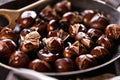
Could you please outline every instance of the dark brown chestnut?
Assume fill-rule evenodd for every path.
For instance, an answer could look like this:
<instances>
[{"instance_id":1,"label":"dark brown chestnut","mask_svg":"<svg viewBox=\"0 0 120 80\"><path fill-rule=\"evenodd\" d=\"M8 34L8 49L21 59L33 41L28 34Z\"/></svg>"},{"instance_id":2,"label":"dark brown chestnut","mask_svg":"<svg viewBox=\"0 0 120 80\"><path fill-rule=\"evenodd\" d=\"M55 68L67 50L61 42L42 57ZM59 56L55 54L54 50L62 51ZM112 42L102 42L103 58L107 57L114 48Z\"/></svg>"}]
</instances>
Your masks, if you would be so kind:
<instances>
[{"instance_id":1,"label":"dark brown chestnut","mask_svg":"<svg viewBox=\"0 0 120 80\"><path fill-rule=\"evenodd\" d=\"M0 42L0 57L7 58L9 58L14 51L16 50L17 46L14 41L13 41L10 39L1 39Z\"/></svg>"},{"instance_id":2,"label":"dark brown chestnut","mask_svg":"<svg viewBox=\"0 0 120 80\"><path fill-rule=\"evenodd\" d=\"M48 22L40 19L41 18L36 18L35 21L35 23L30 29L38 31L38 32L43 35L40 36L45 35L46 31L47 33L47 28Z\"/></svg>"},{"instance_id":3,"label":"dark brown chestnut","mask_svg":"<svg viewBox=\"0 0 120 80\"><path fill-rule=\"evenodd\" d=\"M110 55L109 51L104 47L102 46L97 46L93 48L90 53L92 55L97 59L103 61L106 59L108 59Z\"/></svg>"},{"instance_id":4,"label":"dark brown chestnut","mask_svg":"<svg viewBox=\"0 0 120 80\"><path fill-rule=\"evenodd\" d=\"M27 34L26 35L23 41L22 39L20 42L20 50L26 53L27 53L36 49L39 47L40 43L39 38L40 40L40 35L37 31L33 31Z\"/></svg>"},{"instance_id":5,"label":"dark brown chestnut","mask_svg":"<svg viewBox=\"0 0 120 80\"><path fill-rule=\"evenodd\" d=\"M89 23L92 18L96 13L95 11L91 10L85 10L81 13L83 18L83 23L88 26L91 25Z\"/></svg>"},{"instance_id":6,"label":"dark brown chestnut","mask_svg":"<svg viewBox=\"0 0 120 80\"><path fill-rule=\"evenodd\" d=\"M55 4L54 9L55 7L56 12L60 15L61 15L71 10L71 3L65 0L66 1L57 2L59 3Z\"/></svg>"},{"instance_id":7,"label":"dark brown chestnut","mask_svg":"<svg viewBox=\"0 0 120 80\"><path fill-rule=\"evenodd\" d=\"M54 63L56 59L58 59L60 55L58 54L60 53L53 53L49 51L46 49L42 49L40 50L39 50L37 54L40 60L42 60L52 63Z\"/></svg>"},{"instance_id":8,"label":"dark brown chestnut","mask_svg":"<svg viewBox=\"0 0 120 80\"><path fill-rule=\"evenodd\" d=\"M82 24L72 24L74 25L70 25L69 29L68 29L70 36L74 38L77 33L80 32L86 32L87 30L87 28Z\"/></svg>"},{"instance_id":9,"label":"dark brown chestnut","mask_svg":"<svg viewBox=\"0 0 120 80\"><path fill-rule=\"evenodd\" d=\"M17 42L18 38L18 36L12 29L8 27L6 27L2 28L2 30L0 32L0 39L10 39L16 42Z\"/></svg>"},{"instance_id":10,"label":"dark brown chestnut","mask_svg":"<svg viewBox=\"0 0 120 80\"><path fill-rule=\"evenodd\" d=\"M62 19L63 22L66 22L70 24L80 23L82 21L81 17L78 12L65 12L67 13L63 14Z\"/></svg>"},{"instance_id":11,"label":"dark brown chestnut","mask_svg":"<svg viewBox=\"0 0 120 80\"><path fill-rule=\"evenodd\" d=\"M88 29L87 33L93 41L96 41L103 33L101 30L93 28L89 28L91 29Z\"/></svg>"},{"instance_id":12,"label":"dark brown chestnut","mask_svg":"<svg viewBox=\"0 0 120 80\"><path fill-rule=\"evenodd\" d=\"M89 68L97 65L97 62L95 58L90 54L82 54L84 55L79 55L81 56L77 57L75 61L77 66L80 70Z\"/></svg>"},{"instance_id":13,"label":"dark brown chestnut","mask_svg":"<svg viewBox=\"0 0 120 80\"><path fill-rule=\"evenodd\" d=\"M36 12L34 11L25 11L18 17L17 22L20 27L20 28L24 29L22 28L27 28L34 24L35 19L37 16Z\"/></svg>"},{"instance_id":14,"label":"dark brown chestnut","mask_svg":"<svg viewBox=\"0 0 120 80\"><path fill-rule=\"evenodd\" d=\"M63 56L67 58L73 58L71 59L75 58L80 55L83 54L87 53L87 49L78 41L74 42L73 44L69 43L68 42L69 46L65 48L63 52Z\"/></svg>"},{"instance_id":15,"label":"dark brown chestnut","mask_svg":"<svg viewBox=\"0 0 120 80\"><path fill-rule=\"evenodd\" d=\"M59 20L59 17L56 12L55 9L54 9L50 6L49 5L47 6L41 11L39 15L44 19L48 21L52 20L53 19L57 20L58 18Z\"/></svg>"},{"instance_id":16,"label":"dark brown chestnut","mask_svg":"<svg viewBox=\"0 0 120 80\"><path fill-rule=\"evenodd\" d=\"M21 51L17 51L13 52L9 59L9 65L15 67L19 68L24 67L26 67L29 61L29 59L28 55Z\"/></svg>"},{"instance_id":17,"label":"dark brown chestnut","mask_svg":"<svg viewBox=\"0 0 120 80\"><path fill-rule=\"evenodd\" d=\"M114 40L118 39L119 37L120 39L120 25L116 24L109 24L106 28L105 30L105 34L110 38Z\"/></svg>"},{"instance_id":18,"label":"dark brown chestnut","mask_svg":"<svg viewBox=\"0 0 120 80\"><path fill-rule=\"evenodd\" d=\"M43 42L48 50L55 52L53 51L58 52L59 52L63 51L64 45L64 43L62 39L58 37L51 37L47 38L43 38Z\"/></svg>"},{"instance_id":19,"label":"dark brown chestnut","mask_svg":"<svg viewBox=\"0 0 120 80\"><path fill-rule=\"evenodd\" d=\"M92 48L95 44L92 40L86 33L82 32L78 32L75 37L75 40L77 40L81 42L84 46L88 48Z\"/></svg>"},{"instance_id":20,"label":"dark brown chestnut","mask_svg":"<svg viewBox=\"0 0 120 80\"><path fill-rule=\"evenodd\" d=\"M68 58L60 58L56 60L55 63L55 70L58 72L64 72L71 71L75 69L75 65L72 59Z\"/></svg>"},{"instance_id":21,"label":"dark brown chestnut","mask_svg":"<svg viewBox=\"0 0 120 80\"><path fill-rule=\"evenodd\" d=\"M37 59L35 59L30 62L28 67L30 67L28 68L39 72L48 72L52 69L51 68L50 64L43 60Z\"/></svg>"},{"instance_id":22,"label":"dark brown chestnut","mask_svg":"<svg viewBox=\"0 0 120 80\"><path fill-rule=\"evenodd\" d=\"M104 34L100 36L96 42L97 44L102 46L106 48L107 49L112 50L114 45L114 42L110 39L107 37L108 36Z\"/></svg>"},{"instance_id":23,"label":"dark brown chestnut","mask_svg":"<svg viewBox=\"0 0 120 80\"><path fill-rule=\"evenodd\" d=\"M98 13L96 14L92 17L92 18L89 23L90 24L90 28L91 27L99 29L105 29L108 24L109 24L109 20L108 19L105 15Z\"/></svg>"},{"instance_id":24,"label":"dark brown chestnut","mask_svg":"<svg viewBox=\"0 0 120 80\"><path fill-rule=\"evenodd\" d=\"M47 29L48 32L51 31L59 29L59 24L57 20L50 20L48 24Z\"/></svg>"}]
</instances>

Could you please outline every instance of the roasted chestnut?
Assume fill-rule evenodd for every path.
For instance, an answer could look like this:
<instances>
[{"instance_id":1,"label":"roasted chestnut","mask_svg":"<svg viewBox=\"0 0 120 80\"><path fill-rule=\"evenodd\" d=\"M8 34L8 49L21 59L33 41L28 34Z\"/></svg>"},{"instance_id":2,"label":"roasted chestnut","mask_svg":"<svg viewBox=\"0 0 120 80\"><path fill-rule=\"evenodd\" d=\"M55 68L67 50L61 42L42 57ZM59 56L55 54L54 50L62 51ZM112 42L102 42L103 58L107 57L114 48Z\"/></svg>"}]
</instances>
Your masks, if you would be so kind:
<instances>
[{"instance_id":1,"label":"roasted chestnut","mask_svg":"<svg viewBox=\"0 0 120 80\"><path fill-rule=\"evenodd\" d=\"M69 29L68 29L70 36L74 38L77 33L80 32L86 32L87 30L87 28L82 24L72 24L74 25L70 25Z\"/></svg>"},{"instance_id":2,"label":"roasted chestnut","mask_svg":"<svg viewBox=\"0 0 120 80\"><path fill-rule=\"evenodd\" d=\"M89 28L91 29L88 29L87 33L93 41L96 41L103 33L101 30L93 28Z\"/></svg>"},{"instance_id":3,"label":"roasted chestnut","mask_svg":"<svg viewBox=\"0 0 120 80\"><path fill-rule=\"evenodd\" d=\"M14 41L13 41L10 39L1 39L0 42L0 57L5 58L9 58L14 51L16 50L17 46Z\"/></svg>"},{"instance_id":4,"label":"roasted chestnut","mask_svg":"<svg viewBox=\"0 0 120 80\"><path fill-rule=\"evenodd\" d=\"M85 54L78 56L75 61L77 66L80 70L89 68L97 65L97 62L95 58L90 54Z\"/></svg>"},{"instance_id":5,"label":"roasted chestnut","mask_svg":"<svg viewBox=\"0 0 120 80\"><path fill-rule=\"evenodd\" d=\"M78 32L75 37L75 40L77 40L81 42L84 46L88 48L92 48L95 44L92 40L86 33L82 32Z\"/></svg>"},{"instance_id":6,"label":"roasted chestnut","mask_svg":"<svg viewBox=\"0 0 120 80\"><path fill-rule=\"evenodd\" d=\"M28 55L23 52L18 50L18 51L13 52L9 59L9 65L15 67L19 68L24 67L26 67L28 65L29 59Z\"/></svg>"},{"instance_id":7,"label":"roasted chestnut","mask_svg":"<svg viewBox=\"0 0 120 80\"><path fill-rule=\"evenodd\" d=\"M81 12L83 19L83 23L88 26L91 25L89 23L92 18L96 13L95 11L91 10L83 10L85 11Z\"/></svg>"},{"instance_id":8,"label":"roasted chestnut","mask_svg":"<svg viewBox=\"0 0 120 80\"><path fill-rule=\"evenodd\" d=\"M71 71L75 69L75 65L73 61L71 60L73 59L67 58L60 58L56 60L55 63L55 70L58 72L64 72Z\"/></svg>"},{"instance_id":9,"label":"roasted chestnut","mask_svg":"<svg viewBox=\"0 0 120 80\"><path fill-rule=\"evenodd\" d=\"M18 36L12 29L8 27L6 27L2 28L2 30L0 32L0 39L10 39L16 42L17 42L18 38Z\"/></svg>"},{"instance_id":10,"label":"roasted chestnut","mask_svg":"<svg viewBox=\"0 0 120 80\"><path fill-rule=\"evenodd\" d=\"M71 10L71 3L65 0L66 1L57 2L59 3L55 4L54 9L55 7L56 12L60 15L62 15L67 12Z\"/></svg>"},{"instance_id":11,"label":"roasted chestnut","mask_svg":"<svg viewBox=\"0 0 120 80\"><path fill-rule=\"evenodd\" d=\"M106 48L107 49L112 50L114 45L114 42L110 39L107 37L108 36L104 34L100 36L96 42L97 44L102 46Z\"/></svg>"},{"instance_id":12,"label":"roasted chestnut","mask_svg":"<svg viewBox=\"0 0 120 80\"><path fill-rule=\"evenodd\" d=\"M65 12L67 13L63 14L62 19L62 21L70 24L80 23L82 21L81 17L78 12Z\"/></svg>"},{"instance_id":13,"label":"roasted chestnut","mask_svg":"<svg viewBox=\"0 0 120 80\"><path fill-rule=\"evenodd\" d=\"M90 28L91 27L99 29L105 29L108 24L109 24L109 20L108 19L105 15L98 13L96 14L92 17L92 18L89 23L90 24Z\"/></svg>"},{"instance_id":14,"label":"roasted chestnut","mask_svg":"<svg viewBox=\"0 0 120 80\"><path fill-rule=\"evenodd\" d=\"M73 44L69 43L68 42L69 46L65 48L63 52L63 56L69 58L73 58L71 59L75 58L80 55L83 54L87 53L87 49L78 41L74 42Z\"/></svg>"},{"instance_id":15,"label":"roasted chestnut","mask_svg":"<svg viewBox=\"0 0 120 80\"><path fill-rule=\"evenodd\" d=\"M37 16L36 12L34 11L24 11L19 17L17 20L17 24L21 27L20 28L24 29L22 28L27 28L34 24L35 19Z\"/></svg>"},{"instance_id":16,"label":"roasted chestnut","mask_svg":"<svg viewBox=\"0 0 120 80\"><path fill-rule=\"evenodd\" d=\"M104 61L110 57L110 53L109 52L105 47L101 46L97 46L93 48L90 53L92 55L97 59L101 61Z\"/></svg>"},{"instance_id":17,"label":"roasted chestnut","mask_svg":"<svg viewBox=\"0 0 120 80\"><path fill-rule=\"evenodd\" d=\"M53 19L57 20L58 18L59 20L59 17L56 12L55 9L54 9L50 6L49 5L47 6L41 11L39 15L41 15L39 16L48 21L49 21Z\"/></svg>"},{"instance_id":18,"label":"roasted chestnut","mask_svg":"<svg viewBox=\"0 0 120 80\"><path fill-rule=\"evenodd\" d=\"M40 44L39 41L40 43L39 38L40 40L40 35L37 31L33 31L27 34L26 35L23 41L22 39L20 42L20 50L26 53L27 53L34 50L38 48Z\"/></svg>"},{"instance_id":19,"label":"roasted chestnut","mask_svg":"<svg viewBox=\"0 0 120 80\"><path fill-rule=\"evenodd\" d=\"M58 54L60 53L53 53L49 51L46 49L42 49L40 50L39 50L37 54L40 60L42 60L52 63L54 63L56 59L58 59L60 55Z\"/></svg>"},{"instance_id":20,"label":"roasted chestnut","mask_svg":"<svg viewBox=\"0 0 120 80\"><path fill-rule=\"evenodd\" d=\"M58 37L52 37L48 38L43 38L43 42L48 50L55 52L53 51L58 52L59 52L63 51L64 45L64 43L62 39Z\"/></svg>"},{"instance_id":21,"label":"roasted chestnut","mask_svg":"<svg viewBox=\"0 0 120 80\"><path fill-rule=\"evenodd\" d=\"M53 31L59 29L59 24L57 20L50 20L47 27L47 28L48 33L49 31Z\"/></svg>"},{"instance_id":22,"label":"roasted chestnut","mask_svg":"<svg viewBox=\"0 0 120 80\"><path fill-rule=\"evenodd\" d=\"M105 34L110 38L114 40L119 39L120 37L120 26L117 24L110 24L106 27L105 32Z\"/></svg>"},{"instance_id":23,"label":"roasted chestnut","mask_svg":"<svg viewBox=\"0 0 120 80\"><path fill-rule=\"evenodd\" d=\"M50 64L43 60L35 59L30 62L28 67L30 67L28 68L39 72L48 72L52 69L51 68Z\"/></svg>"}]
</instances>

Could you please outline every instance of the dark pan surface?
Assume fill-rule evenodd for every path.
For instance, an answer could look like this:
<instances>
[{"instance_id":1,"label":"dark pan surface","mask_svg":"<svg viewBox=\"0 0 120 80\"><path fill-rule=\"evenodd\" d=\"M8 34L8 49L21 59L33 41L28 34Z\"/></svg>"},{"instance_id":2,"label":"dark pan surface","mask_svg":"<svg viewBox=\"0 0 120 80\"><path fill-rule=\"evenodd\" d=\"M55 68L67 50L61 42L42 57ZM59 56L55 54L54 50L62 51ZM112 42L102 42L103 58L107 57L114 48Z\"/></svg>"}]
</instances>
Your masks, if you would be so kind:
<instances>
[{"instance_id":1,"label":"dark pan surface","mask_svg":"<svg viewBox=\"0 0 120 80\"><path fill-rule=\"evenodd\" d=\"M115 23L120 25L120 13L115 9L110 6L109 6L105 4L100 3L96 1L86 0L69 0L72 2L72 6L77 10L81 11L87 9L99 10L104 12L105 14L109 14L109 17L111 21L111 23ZM45 73L46 75L55 76L66 76L78 74L82 74L85 73L90 72L103 67L108 65L116 60L120 57L120 45L117 46L115 50L116 50L115 53L112 58L108 61L102 64L88 69L82 70L73 71L69 72L55 73ZM37 10L42 9L44 7L49 4L52 4L57 2L57 0L50 0L50 1L42 5L41 5L39 9L34 9ZM120 42L120 41L118 42L119 44Z\"/></svg>"}]
</instances>

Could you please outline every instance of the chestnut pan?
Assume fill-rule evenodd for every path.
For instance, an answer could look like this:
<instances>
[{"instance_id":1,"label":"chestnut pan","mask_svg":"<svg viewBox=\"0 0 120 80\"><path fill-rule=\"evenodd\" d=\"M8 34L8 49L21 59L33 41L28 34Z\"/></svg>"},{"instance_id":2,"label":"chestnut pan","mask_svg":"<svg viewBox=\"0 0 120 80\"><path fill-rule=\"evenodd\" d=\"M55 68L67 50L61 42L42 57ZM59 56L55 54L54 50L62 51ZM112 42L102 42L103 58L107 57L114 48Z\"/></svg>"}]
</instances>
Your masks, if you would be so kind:
<instances>
[{"instance_id":1,"label":"chestnut pan","mask_svg":"<svg viewBox=\"0 0 120 80\"><path fill-rule=\"evenodd\" d=\"M120 25L120 12L116 9L109 5L106 5L108 4L101 2L103 3L93 0L70 0L71 4L72 2L72 7L76 10L77 10L81 11L86 9L99 10L104 12L104 13L109 15L111 23L115 23ZM107 65L107 67L115 61L120 58L120 40L118 40L118 45L116 47L115 52L110 60L104 63L94 67L83 70L80 70L67 72L55 73L57 72L43 73L46 75L56 77L60 79L65 78L63 79L67 80L67 78L72 78L77 76L82 77L88 77L90 75L94 75L100 72L100 71L104 71L105 70L104 67L106 67ZM50 0L48 1L47 1L41 5L40 4L39 8L35 9L37 11L43 9L43 7L47 6L49 4L53 5L54 4L59 1L61 0ZM1 63L0 62L0 66L1 66L5 68L10 70L14 70L19 71L19 69L13 68L9 66L5 65ZM111 66L110 68L112 69Z\"/></svg>"}]
</instances>

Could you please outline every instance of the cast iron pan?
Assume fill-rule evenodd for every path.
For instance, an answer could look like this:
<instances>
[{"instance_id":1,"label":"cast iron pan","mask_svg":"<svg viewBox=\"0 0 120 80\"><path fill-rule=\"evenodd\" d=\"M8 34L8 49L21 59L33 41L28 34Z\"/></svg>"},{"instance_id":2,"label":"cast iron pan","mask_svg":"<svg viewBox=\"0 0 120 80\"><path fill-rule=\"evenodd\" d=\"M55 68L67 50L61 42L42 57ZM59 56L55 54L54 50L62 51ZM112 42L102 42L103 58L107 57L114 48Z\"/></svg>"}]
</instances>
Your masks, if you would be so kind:
<instances>
[{"instance_id":1,"label":"cast iron pan","mask_svg":"<svg viewBox=\"0 0 120 80\"><path fill-rule=\"evenodd\" d=\"M102 11L106 14L109 14L111 22L111 23L115 23L120 25L120 12L119 12L114 8L106 4L91 0L70 0L71 4L72 2L72 7L76 9L74 10L78 10L81 11L87 9L97 10ZM80 77L86 77L87 75L91 75L99 73L99 72L96 71L100 71L104 70L103 68L109 65L115 61L119 58L120 58L120 40L118 40L118 45L117 45L114 53L113 54L112 58L108 61L104 63L94 67L83 70L79 70L75 71L67 72L55 73L57 72L44 73L45 75L52 76L59 78L61 78L61 79L66 77L68 78L76 76L76 75ZM49 4L55 4L55 3L59 1L57 0L50 0L50 1L42 5L39 5L41 6L37 9L34 9L37 11L41 9ZM2 66L8 69L10 69L14 70L16 68L12 68L1 63L0 62L0 66Z\"/></svg>"}]
</instances>

